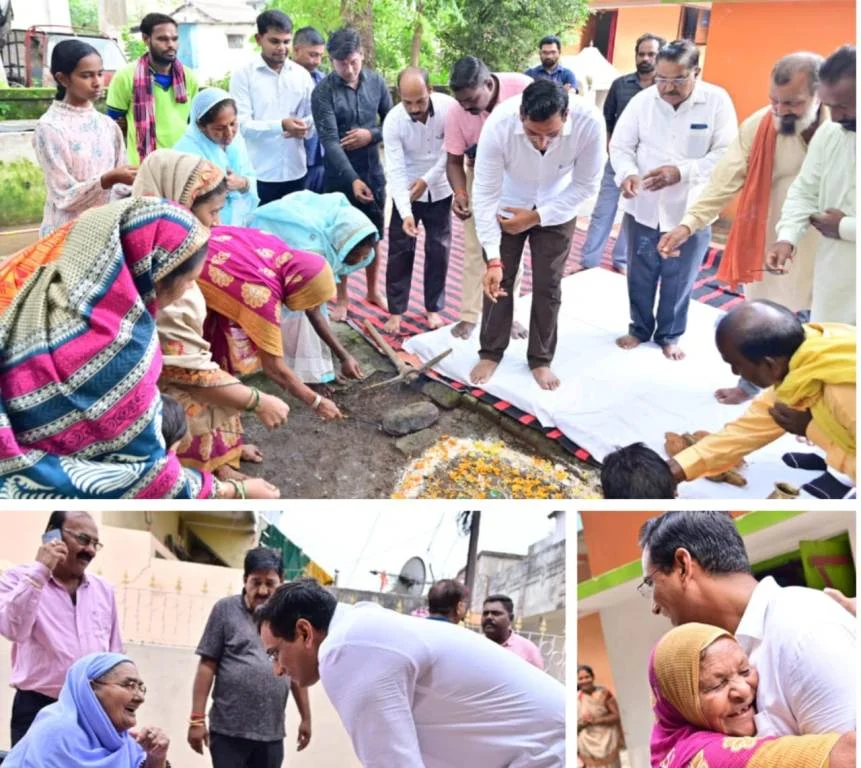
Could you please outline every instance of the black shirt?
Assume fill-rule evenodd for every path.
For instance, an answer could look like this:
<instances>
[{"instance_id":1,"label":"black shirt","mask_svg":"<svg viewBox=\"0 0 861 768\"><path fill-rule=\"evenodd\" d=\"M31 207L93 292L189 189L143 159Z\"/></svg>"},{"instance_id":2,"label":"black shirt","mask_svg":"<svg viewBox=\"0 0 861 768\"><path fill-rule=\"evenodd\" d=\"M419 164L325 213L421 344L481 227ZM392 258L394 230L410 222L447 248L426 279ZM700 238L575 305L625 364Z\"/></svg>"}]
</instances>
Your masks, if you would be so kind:
<instances>
[{"instance_id":1,"label":"black shirt","mask_svg":"<svg viewBox=\"0 0 861 768\"><path fill-rule=\"evenodd\" d=\"M640 85L639 75L636 72L621 76L613 81L603 106L603 111L606 123L608 139L612 133L619 117L632 98L644 88Z\"/></svg>"},{"instance_id":2,"label":"black shirt","mask_svg":"<svg viewBox=\"0 0 861 768\"><path fill-rule=\"evenodd\" d=\"M391 94L383 78L375 72L363 69L360 74L358 88L350 88L336 72L329 73L315 88L312 95L312 111L317 131L325 152L324 159L328 182L338 186L350 186L354 180L361 177L366 181L384 178L378 145L382 138L381 123L392 106ZM339 142L351 129L362 128L370 130L372 137L371 143L361 149L345 152Z\"/></svg>"}]
</instances>

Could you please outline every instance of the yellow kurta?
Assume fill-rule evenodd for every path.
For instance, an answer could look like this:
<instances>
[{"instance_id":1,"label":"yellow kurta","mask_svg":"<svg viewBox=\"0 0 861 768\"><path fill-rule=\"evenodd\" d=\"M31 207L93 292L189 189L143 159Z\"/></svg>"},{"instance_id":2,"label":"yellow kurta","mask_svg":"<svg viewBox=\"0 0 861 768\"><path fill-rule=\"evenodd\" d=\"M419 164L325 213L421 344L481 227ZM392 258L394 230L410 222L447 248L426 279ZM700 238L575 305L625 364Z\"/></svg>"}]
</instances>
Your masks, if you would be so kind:
<instances>
[{"instance_id":1,"label":"yellow kurta","mask_svg":"<svg viewBox=\"0 0 861 768\"><path fill-rule=\"evenodd\" d=\"M770 106L759 110L741 123L737 139L732 143L715 168L707 185L698 199L689 209L681 222L693 233L711 224L718 216L720 212L742 189L747 179L750 151L760 122L770 111ZM798 251L789 274L780 275L764 272L761 280L744 286L745 297L749 299L768 299L783 305L795 312L811 309L814 260L820 237L815 229L811 228L798 240ZM766 248L777 240L777 225L788 190L802 167L809 146L800 135L787 136L778 134L777 138L767 221ZM828 121L828 110L823 108L823 119Z\"/></svg>"}]
</instances>

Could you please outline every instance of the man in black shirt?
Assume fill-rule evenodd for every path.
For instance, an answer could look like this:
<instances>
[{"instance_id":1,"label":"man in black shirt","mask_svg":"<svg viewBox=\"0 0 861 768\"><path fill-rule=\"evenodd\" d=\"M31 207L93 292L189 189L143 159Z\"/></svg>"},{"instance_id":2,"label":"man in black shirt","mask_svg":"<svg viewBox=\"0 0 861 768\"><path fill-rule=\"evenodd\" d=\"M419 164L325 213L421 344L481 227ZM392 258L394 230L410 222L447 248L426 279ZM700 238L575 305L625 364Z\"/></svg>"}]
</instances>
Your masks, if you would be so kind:
<instances>
[{"instance_id":1,"label":"man in black shirt","mask_svg":"<svg viewBox=\"0 0 861 768\"><path fill-rule=\"evenodd\" d=\"M635 45L636 72L621 76L613 82L603 106L603 111L607 129L608 144L619 116L636 93L654 84L656 57L665 40L651 33L646 33L638 38ZM597 201L592 214L582 253L582 268L591 268L599 266L616 216L621 190L615 185L613 169L608 158ZM624 234L624 228L620 228L612 254L614 270L624 275L627 267L627 245Z\"/></svg>"},{"instance_id":2,"label":"man in black shirt","mask_svg":"<svg viewBox=\"0 0 861 768\"><path fill-rule=\"evenodd\" d=\"M382 77L373 71L363 69L363 52L358 32L351 28L341 28L330 35L326 48L334 70L316 86L312 96L312 111L319 138L323 145L327 192L343 192L352 204L368 216L377 228L381 239L383 234L385 199L385 178L378 146L382 139L382 121L393 105L389 89ZM378 240L375 259L366 267L367 301L386 309L386 303L377 286L379 246ZM347 307L339 307L330 314L334 321L346 320Z\"/></svg>"}]
</instances>

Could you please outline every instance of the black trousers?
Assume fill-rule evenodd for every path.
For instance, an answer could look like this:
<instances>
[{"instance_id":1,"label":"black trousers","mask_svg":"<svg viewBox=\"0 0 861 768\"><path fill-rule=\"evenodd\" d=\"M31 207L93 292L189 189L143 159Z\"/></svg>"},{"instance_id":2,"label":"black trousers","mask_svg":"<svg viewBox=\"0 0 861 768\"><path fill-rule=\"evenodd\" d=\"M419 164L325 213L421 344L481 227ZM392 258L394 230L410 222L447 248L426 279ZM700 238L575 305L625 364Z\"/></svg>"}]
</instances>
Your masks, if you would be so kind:
<instances>
[{"instance_id":1,"label":"black trousers","mask_svg":"<svg viewBox=\"0 0 861 768\"><path fill-rule=\"evenodd\" d=\"M11 720L11 746L15 746L25 735L31 726L38 712L45 707L56 702L56 699L34 691L28 691L16 690L13 701Z\"/></svg>"},{"instance_id":2,"label":"black trousers","mask_svg":"<svg viewBox=\"0 0 861 768\"><path fill-rule=\"evenodd\" d=\"M451 242L451 195L443 199L432 202L413 202L411 207L415 224L423 224L425 233L424 288L424 303L427 312L439 312L445 307L445 289ZM386 276L386 294L390 313L403 315L408 306L417 240L403 233L402 220L395 205L392 210L389 232L389 243Z\"/></svg>"},{"instance_id":3,"label":"black trousers","mask_svg":"<svg viewBox=\"0 0 861 768\"><path fill-rule=\"evenodd\" d=\"M275 741L257 741L210 732L210 750L213 764L213 768L281 768L284 757L284 751L283 740Z\"/></svg>"},{"instance_id":4,"label":"black trousers","mask_svg":"<svg viewBox=\"0 0 861 768\"><path fill-rule=\"evenodd\" d=\"M286 195L305 189L305 176L295 180L282 182L266 182L257 180L257 190L260 206L280 199Z\"/></svg>"}]
</instances>

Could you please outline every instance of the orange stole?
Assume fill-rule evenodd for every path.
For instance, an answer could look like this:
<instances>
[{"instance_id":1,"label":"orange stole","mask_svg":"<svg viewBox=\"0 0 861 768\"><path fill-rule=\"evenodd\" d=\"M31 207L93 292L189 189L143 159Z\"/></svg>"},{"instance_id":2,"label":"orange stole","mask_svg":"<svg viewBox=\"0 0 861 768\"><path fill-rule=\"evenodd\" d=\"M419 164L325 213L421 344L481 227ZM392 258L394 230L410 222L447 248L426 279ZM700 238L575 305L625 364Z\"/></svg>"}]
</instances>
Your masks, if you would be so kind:
<instances>
[{"instance_id":1,"label":"orange stole","mask_svg":"<svg viewBox=\"0 0 861 768\"><path fill-rule=\"evenodd\" d=\"M0 263L0 313L4 312L12 302L17 294L30 277L41 267L58 259L62 251L62 247L70 229L76 222L70 221L60 227L46 237L12 255L4 262Z\"/></svg>"},{"instance_id":2,"label":"orange stole","mask_svg":"<svg viewBox=\"0 0 861 768\"><path fill-rule=\"evenodd\" d=\"M762 118L756 132L750 153L747 177L740 196L736 217L730 232L716 277L734 288L740 284L761 281L766 245L766 234L777 134L772 115L769 111Z\"/></svg>"}]
</instances>

